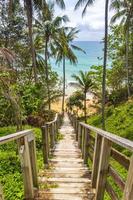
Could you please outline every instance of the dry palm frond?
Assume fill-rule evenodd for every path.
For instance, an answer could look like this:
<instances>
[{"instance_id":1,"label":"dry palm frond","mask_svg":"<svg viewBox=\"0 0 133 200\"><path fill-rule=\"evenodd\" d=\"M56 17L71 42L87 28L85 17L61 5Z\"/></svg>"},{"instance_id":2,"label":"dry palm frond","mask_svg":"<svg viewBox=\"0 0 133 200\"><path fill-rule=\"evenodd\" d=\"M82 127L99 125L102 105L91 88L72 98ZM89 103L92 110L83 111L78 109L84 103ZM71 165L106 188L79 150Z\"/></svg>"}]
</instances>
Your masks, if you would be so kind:
<instances>
[{"instance_id":1,"label":"dry palm frond","mask_svg":"<svg viewBox=\"0 0 133 200\"><path fill-rule=\"evenodd\" d=\"M15 54L12 54L14 53L10 50L6 48L0 48L0 58L2 58L10 63L12 63L15 59Z\"/></svg>"}]
</instances>

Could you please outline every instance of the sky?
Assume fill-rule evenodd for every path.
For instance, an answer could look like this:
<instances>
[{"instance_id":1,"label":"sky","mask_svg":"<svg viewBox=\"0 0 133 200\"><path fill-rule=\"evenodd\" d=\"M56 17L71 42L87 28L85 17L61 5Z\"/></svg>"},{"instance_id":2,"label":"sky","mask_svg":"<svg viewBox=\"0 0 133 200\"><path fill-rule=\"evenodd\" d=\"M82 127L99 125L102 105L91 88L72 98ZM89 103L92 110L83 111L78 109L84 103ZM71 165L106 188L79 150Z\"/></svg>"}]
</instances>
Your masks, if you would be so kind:
<instances>
[{"instance_id":1,"label":"sky","mask_svg":"<svg viewBox=\"0 0 133 200\"><path fill-rule=\"evenodd\" d=\"M80 33L78 34L78 38L75 40L82 41L99 41L103 39L104 35L104 12L105 0L95 0L95 3L91 6L87 8L87 10L86 14L82 19L82 13L83 7L78 9L77 11L74 11L74 7L77 1L78 0L64 0L66 5L66 9L67 10L63 11L58 8L56 8L56 14L59 15L67 14L69 17L70 21L68 24L68 25L79 28L80 29ZM113 13L113 11L109 11L109 21Z\"/></svg>"}]
</instances>

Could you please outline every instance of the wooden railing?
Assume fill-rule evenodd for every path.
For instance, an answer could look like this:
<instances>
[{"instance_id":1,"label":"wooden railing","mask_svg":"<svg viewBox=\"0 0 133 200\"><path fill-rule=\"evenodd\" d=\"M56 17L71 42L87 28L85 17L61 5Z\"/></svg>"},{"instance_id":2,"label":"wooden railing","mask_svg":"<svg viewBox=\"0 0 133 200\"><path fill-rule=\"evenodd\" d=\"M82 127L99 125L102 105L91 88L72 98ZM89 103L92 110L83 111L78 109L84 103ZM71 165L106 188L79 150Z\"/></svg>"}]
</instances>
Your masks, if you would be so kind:
<instances>
[{"instance_id":1,"label":"wooden railing","mask_svg":"<svg viewBox=\"0 0 133 200\"><path fill-rule=\"evenodd\" d=\"M43 151L43 156L44 164L48 164L49 162L49 160L50 150L54 149L55 144L57 137L58 130L61 124L61 119L62 115L60 114L56 114L56 116L54 120L50 122L48 122L43 126L42 127L42 135Z\"/></svg>"},{"instance_id":2,"label":"wooden railing","mask_svg":"<svg viewBox=\"0 0 133 200\"><path fill-rule=\"evenodd\" d=\"M133 142L131 141L110 133L84 123L77 120L76 117L69 114L69 116L76 133L76 138L78 142L79 147L80 147L82 152L82 156L84 160L84 163L87 163L89 159L92 163L92 187L95 188L96 194L96 200L103 200L105 191L108 193L112 200L116 200L120 199L117 193L109 182L108 177L112 178L114 182L123 194L122 200L133 200L133 153ZM112 165L112 161L111 163L112 158L114 160L127 171L127 177L126 181L122 178L117 170ZM115 148L113 148L114 144L119 146L129 151L131 155L131 157L130 158L121 153Z\"/></svg>"},{"instance_id":3,"label":"wooden railing","mask_svg":"<svg viewBox=\"0 0 133 200\"><path fill-rule=\"evenodd\" d=\"M21 167L23 175L24 191L24 195L25 199L33 199L34 197L34 188L38 188L37 172L36 161L36 150L35 139L34 134L32 130L27 130L23 131L2 137L0 137L0 145L2 145L9 142L16 141L17 141L18 146L18 150L20 158L21 163Z\"/></svg>"},{"instance_id":4,"label":"wooden railing","mask_svg":"<svg viewBox=\"0 0 133 200\"><path fill-rule=\"evenodd\" d=\"M30 200L35 198L34 197L35 192L34 189L39 187L38 186L37 169L36 154L36 150L35 137L33 131L34 130L27 130L19 132L12 134L2 137L0 137L0 145L2 145L9 142L16 141L18 145L18 150L20 158L21 163L21 167L23 175L24 193L24 199ZM55 118L52 122L47 122L42 128L42 148L43 154L44 164L48 164L48 160L50 153L50 149L53 149L54 147L57 136L58 130L61 124L61 114L56 114ZM0 186L0 199L2 199L3 200L1 188Z\"/></svg>"}]
</instances>

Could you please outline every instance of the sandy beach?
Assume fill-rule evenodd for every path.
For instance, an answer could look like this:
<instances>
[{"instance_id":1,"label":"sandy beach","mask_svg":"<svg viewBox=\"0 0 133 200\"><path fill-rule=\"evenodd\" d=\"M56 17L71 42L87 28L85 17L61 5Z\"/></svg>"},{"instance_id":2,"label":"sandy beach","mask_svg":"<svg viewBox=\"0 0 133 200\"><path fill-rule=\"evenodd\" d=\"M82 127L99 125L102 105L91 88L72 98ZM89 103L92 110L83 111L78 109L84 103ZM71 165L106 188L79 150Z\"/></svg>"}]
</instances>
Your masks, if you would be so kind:
<instances>
[{"instance_id":1,"label":"sandy beach","mask_svg":"<svg viewBox=\"0 0 133 200\"><path fill-rule=\"evenodd\" d=\"M94 107L92 107L94 104L95 99L93 98L95 98L93 94L89 92L87 94L87 110L88 114L91 114L97 111L96 110ZM52 110L55 110L57 112L61 112L62 108L62 97L61 97L55 102L53 102L51 108L52 106ZM71 85L67 85L66 90L65 103L67 100L73 93L74 92L77 90L77 87ZM83 113L81 112L80 112L81 114Z\"/></svg>"}]
</instances>

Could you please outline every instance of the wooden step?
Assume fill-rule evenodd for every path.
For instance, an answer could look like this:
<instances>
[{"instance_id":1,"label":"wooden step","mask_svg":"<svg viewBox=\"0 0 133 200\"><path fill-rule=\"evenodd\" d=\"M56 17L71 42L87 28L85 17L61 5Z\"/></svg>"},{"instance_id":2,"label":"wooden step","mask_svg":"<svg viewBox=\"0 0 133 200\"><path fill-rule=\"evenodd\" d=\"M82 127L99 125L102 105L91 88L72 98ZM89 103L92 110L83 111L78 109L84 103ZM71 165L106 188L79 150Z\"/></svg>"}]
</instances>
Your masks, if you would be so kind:
<instances>
[{"instance_id":1,"label":"wooden step","mask_svg":"<svg viewBox=\"0 0 133 200\"><path fill-rule=\"evenodd\" d=\"M54 182L59 183L57 182L61 182L65 183L63 182L67 183L65 182L70 183L91 183L91 180L87 178L80 178L82 177L78 178L56 178L52 177L52 178L43 177L39 177L39 181L42 182Z\"/></svg>"},{"instance_id":2,"label":"wooden step","mask_svg":"<svg viewBox=\"0 0 133 200\"><path fill-rule=\"evenodd\" d=\"M90 178L91 175L89 171L85 172L78 172L77 170L77 173L73 172L67 172L61 171L63 172L52 171L54 172L48 172L42 173L41 177L48 177L63 178L81 178L79 177L84 178Z\"/></svg>"},{"instance_id":3,"label":"wooden step","mask_svg":"<svg viewBox=\"0 0 133 200\"><path fill-rule=\"evenodd\" d=\"M89 192L89 193L82 194L80 193L81 194L77 193L70 194L62 193L64 194L49 193L42 193L40 192L38 197L34 199L39 200L94 200L94 193Z\"/></svg>"}]
</instances>

